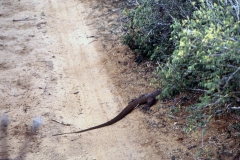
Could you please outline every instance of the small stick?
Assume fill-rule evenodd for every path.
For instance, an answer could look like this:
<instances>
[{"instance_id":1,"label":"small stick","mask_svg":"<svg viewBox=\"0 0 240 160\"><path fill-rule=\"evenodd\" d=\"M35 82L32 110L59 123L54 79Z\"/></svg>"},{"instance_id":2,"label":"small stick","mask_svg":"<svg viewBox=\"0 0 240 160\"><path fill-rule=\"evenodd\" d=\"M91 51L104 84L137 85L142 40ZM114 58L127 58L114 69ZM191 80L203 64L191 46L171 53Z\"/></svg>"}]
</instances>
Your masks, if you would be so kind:
<instances>
[{"instance_id":1,"label":"small stick","mask_svg":"<svg viewBox=\"0 0 240 160\"><path fill-rule=\"evenodd\" d=\"M24 17L26 18L18 19L13 19L13 22L22 21L28 20L30 18L28 17Z\"/></svg>"},{"instance_id":2,"label":"small stick","mask_svg":"<svg viewBox=\"0 0 240 160\"><path fill-rule=\"evenodd\" d=\"M89 44L90 44L95 41L99 41L98 40L94 40L88 43Z\"/></svg>"},{"instance_id":3,"label":"small stick","mask_svg":"<svg viewBox=\"0 0 240 160\"><path fill-rule=\"evenodd\" d=\"M52 121L62 124L62 125L71 126L71 124L65 123L63 121L59 121L54 119L51 119Z\"/></svg>"},{"instance_id":4,"label":"small stick","mask_svg":"<svg viewBox=\"0 0 240 160\"><path fill-rule=\"evenodd\" d=\"M176 117L172 115L168 115L169 117L175 119L179 119L179 117Z\"/></svg>"},{"instance_id":5,"label":"small stick","mask_svg":"<svg viewBox=\"0 0 240 160\"><path fill-rule=\"evenodd\" d=\"M35 18L31 19L28 18L30 17L24 17L26 18L18 19L14 19L11 21L15 22L22 21L26 21L29 20L27 21L33 20L37 20Z\"/></svg>"}]
</instances>

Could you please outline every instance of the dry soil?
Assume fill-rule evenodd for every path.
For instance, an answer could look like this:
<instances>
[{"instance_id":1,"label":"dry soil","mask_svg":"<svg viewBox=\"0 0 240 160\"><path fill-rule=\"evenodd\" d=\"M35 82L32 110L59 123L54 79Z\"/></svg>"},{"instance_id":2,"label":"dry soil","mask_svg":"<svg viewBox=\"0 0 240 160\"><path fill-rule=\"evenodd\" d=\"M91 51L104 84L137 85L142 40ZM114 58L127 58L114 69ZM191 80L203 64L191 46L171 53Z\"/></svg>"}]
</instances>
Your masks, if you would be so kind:
<instances>
[{"instance_id":1,"label":"dry soil","mask_svg":"<svg viewBox=\"0 0 240 160\"><path fill-rule=\"evenodd\" d=\"M190 142L184 144L179 142L179 137L184 140L185 136L172 133L167 129L165 119L156 120L151 116L136 110L119 122L111 126L85 133L52 137L53 134L80 130L108 121L120 112L127 104L130 99L153 90L149 85L150 80L147 75L153 70L145 70L143 74L133 62L134 56L126 53L117 60L112 58L117 53L128 50L116 41L115 47L103 46L104 36L96 28L93 17L98 16L94 10L103 2L99 1L57 0L38 1L34 0L0 0L0 114L1 118L0 149L0 159L29 160L49 159L54 160L126 160L189 159L194 159L195 155L191 151L191 146L196 147ZM133 74L127 68L120 68L119 64L132 69L140 74ZM164 115L159 113L158 118ZM104 21L98 24L103 25ZM124 81L125 77L129 81Z\"/></svg>"}]
</instances>

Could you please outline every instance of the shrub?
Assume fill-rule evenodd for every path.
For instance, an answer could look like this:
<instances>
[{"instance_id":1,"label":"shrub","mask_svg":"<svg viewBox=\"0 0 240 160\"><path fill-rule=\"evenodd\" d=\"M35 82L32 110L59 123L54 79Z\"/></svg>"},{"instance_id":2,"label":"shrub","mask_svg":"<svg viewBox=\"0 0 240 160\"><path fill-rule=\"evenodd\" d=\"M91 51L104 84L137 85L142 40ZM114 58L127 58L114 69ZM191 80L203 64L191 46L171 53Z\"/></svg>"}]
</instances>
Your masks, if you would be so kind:
<instances>
[{"instance_id":1,"label":"shrub","mask_svg":"<svg viewBox=\"0 0 240 160\"><path fill-rule=\"evenodd\" d=\"M191 16L192 12L193 12L193 8L190 2L185 0L142 0L140 4L133 8L129 10L125 9L124 13L126 16L127 21L125 22L124 27L125 32L122 38L124 44L126 44L138 54L146 57L150 57L151 59L166 60L170 55L173 51L175 47L170 39L172 30L170 26L173 22L174 18L183 19Z\"/></svg>"},{"instance_id":2,"label":"shrub","mask_svg":"<svg viewBox=\"0 0 240 160\"><path fill-rule=\"evenodd\" d=\"M161 65L157 70L158 75L161 77L160 84L164 87L163 96L168 96L188 90L192 90L204 92L204 96L200 98L199 103L190 107L189 110L192 114L188 119L194 120L190 128L205 125L211 117L217 114L236 109L240 109L239 103L240 99L240 29L239 12L239 8L234 7L230 2L232 0L226 1L220 0L213 2L209 0L205 1L202 0L199 9L193 12L193 18L189 18L181 21L176 19L172 27L172 39L176 47L176 48L166 64Z\"/></svg>"}]
</instances>

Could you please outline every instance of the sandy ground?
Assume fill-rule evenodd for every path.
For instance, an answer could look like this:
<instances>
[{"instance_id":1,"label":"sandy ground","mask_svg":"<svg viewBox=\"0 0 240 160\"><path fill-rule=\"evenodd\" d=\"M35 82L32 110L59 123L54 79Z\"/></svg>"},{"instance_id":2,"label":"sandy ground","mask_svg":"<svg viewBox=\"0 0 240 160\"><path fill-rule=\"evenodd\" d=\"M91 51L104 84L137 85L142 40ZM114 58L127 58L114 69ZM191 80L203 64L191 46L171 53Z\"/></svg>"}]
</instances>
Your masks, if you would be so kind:
<instances>
[{"instance_id":1,"label":"sandy ground","mask_svg":"<svg viewBox=\"0 0 240 160\"><path fill-rule=\"evenodd\" d=\"M116 115L129 103L116 94L117 90L109 77L108 72L109 68L105 68L106 55L102 52L98 52L92 42L94 41L93 35L87 26L86 16L85 12L90 10L80 2L72 0L67 1L59 0L38 1L28 0L0 0L0 31L0 93L1 102L0 107L2 126L4 122L9 127L2 127L1 134L0 159L49 159L53 160L76 159L97 159L102 160L119 159L169 159L169 154L163 154L159 150L150 145L154 135L147 133L144 126L138 119L143 115L139 112L135 112L117 124L112 126L82 134L77 134L64 136L52 137L52 134L83 129L99 124L111 119ZM33 121L41 125L36 134L31 134L31 126L33 126ZM168 138L163 137L163 145L168 142Z\"/></svg>"},{"instance_id":2,"label":"sandy ground","mask_svg":"<svg viewBox=\"0 0 240 160\"><path fill-rule=\"evenodd\" d=\"M133 61L134 57L126 51L126 47L117 42L114 47L107 45L102 32L97 29L106 24L100 21L98 27L92 25L95 21L94 17L100 17L98 13L92 11L101 5L103 1L57 0L40 1L32 0L0 0L0 114L1 118L0 141L0 159L29 160L35 159L68 160L126 160L187 159L194 159L195 155L190 150L201 143L201 138L195 136L186 140L186 136L176 131L169 130L164 112L153 116L136 110L119 122L111 126L80 134L76 134L53 137L52 134L80 130L100 124L113 118L127 105L130 100L154 89L148 86L150 80L147 75L151 70L144 72L134 66ZM180 128L181 124L172 120L169 128ZM123 52L122 57L115 54ZM138 74L132 74L133 70ZM109 41L114 41L114 37ZM148 67L147 63L144 68Z\"/></svg>"}]
</instances>

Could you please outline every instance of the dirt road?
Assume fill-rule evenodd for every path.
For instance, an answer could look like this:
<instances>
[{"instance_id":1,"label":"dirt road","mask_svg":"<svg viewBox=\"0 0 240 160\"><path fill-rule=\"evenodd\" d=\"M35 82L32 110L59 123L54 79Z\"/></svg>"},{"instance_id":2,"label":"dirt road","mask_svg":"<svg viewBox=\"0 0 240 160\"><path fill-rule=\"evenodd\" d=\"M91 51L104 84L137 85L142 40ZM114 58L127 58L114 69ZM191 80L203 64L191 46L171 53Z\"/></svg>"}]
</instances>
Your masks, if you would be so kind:
<instances>
[{"instance_id":1,"label":"dirt road","mask_svg":"<svg viewBox=\"0 0 240 160\"><path fill-rule=\"evenodd\" d=\"M157 159L161 158L157 150L148 145L148 135L145 130L141 130L142 126L139 120L140 112L135 112L117 124L112 126L79 135L78 134L55 137L51 137L52 134L83 129L105 122L119 113L127 104L120 96L112 94L116 89L108 75L104 64L105 54L96 51L93 42L96 40L89 29L86 25L85 11L90 9L85 8L81 2L72 0L65 1L61 0L35 1L29 0L13 1L15 0L0 0L0 31L0 98L1 102L0 107L1 121L9 121L7 130L2 128L1 133L0 159L40 159L62 160L69 159L97 159L101 160L120 159ZM42 124L35 136L30 133L30 127L34 118Z\"/></svg>"}]
</instances>

